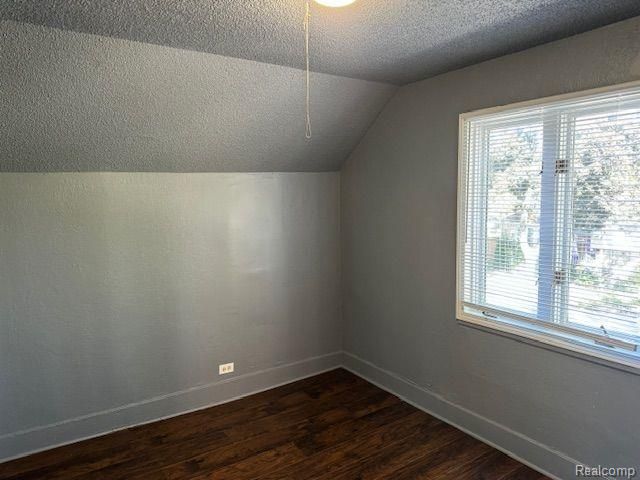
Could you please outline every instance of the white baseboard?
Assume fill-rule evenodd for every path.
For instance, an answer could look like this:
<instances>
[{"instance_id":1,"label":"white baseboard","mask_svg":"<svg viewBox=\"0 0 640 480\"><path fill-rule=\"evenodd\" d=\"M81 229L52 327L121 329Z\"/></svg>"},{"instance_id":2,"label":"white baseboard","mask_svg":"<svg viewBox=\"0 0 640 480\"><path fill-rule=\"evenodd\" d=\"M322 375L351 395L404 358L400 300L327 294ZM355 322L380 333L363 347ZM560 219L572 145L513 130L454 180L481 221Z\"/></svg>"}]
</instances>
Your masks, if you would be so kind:
<instances>
[{"instance_id":1,"label":"white baseboard","mask_svg":"<svg viewBox=\"0 0 640 480\"><path fill-rule=\"evenodd\" d=\"M400 398L410 404L499 450L518 461L553 479L575 479L575 466L582 463L561 452L557 451L507 427L451 402L441 396L418 385L394 373L390 372L352 354L344 352L344 368Z\"/></svg>"},{"instance_id":2,"label":"white baseboard","mask_svg":"<svg viewBox=\"0 0 640 480\"><path fill-rule=\"evenodd\" d=\"M115 431L180 415L230 401L321 373L341 366L343 358L342 352L332 353L226 379L221 381L203 385L107 410L17 432L0 435L0 463L52 448L103 435Z\"/></svg>"},{"instance_id":3,"label":"white baseboard","mask_svg":"<svg viewBox=\"0 0 640 480\"><path fill-rule=\"evenodd\" d=\"M41 451L99 436L115 431L180 415L231 401L340 367L344 368L402 399L408 403L453 426L551 478L559 480L575 478L575 466L582 463L564 454L450 401L398 375L347 352L335 352L329 354L238 376L222 381L204 385L108 410L26 430L0 436L0 463Z\"/></svg>"}]
</instances>

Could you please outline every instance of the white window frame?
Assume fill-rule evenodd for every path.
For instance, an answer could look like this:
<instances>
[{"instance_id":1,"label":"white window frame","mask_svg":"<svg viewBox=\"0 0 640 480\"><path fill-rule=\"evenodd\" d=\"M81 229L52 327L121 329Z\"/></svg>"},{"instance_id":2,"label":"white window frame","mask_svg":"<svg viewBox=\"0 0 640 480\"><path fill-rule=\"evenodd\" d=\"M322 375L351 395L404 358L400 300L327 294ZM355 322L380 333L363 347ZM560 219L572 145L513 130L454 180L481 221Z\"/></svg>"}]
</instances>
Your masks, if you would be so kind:
<instances>
[{"instance_id":1,"label":"white window frame","mask_svg":"<svg viewBox=\"0 0 640 480\"><path fill-rule=\"evenodd\" d=\"M507 318L499 316L501 312L492 310L482 306L477 314L466 311L463 297L464 281L464 260L466 229L466 203L465 126L467 121L472 118L516 109L533 107L595 95L610 93L631 88L640 88L640 80L625 83L564 94L467 112L459 115L458 152L458 175L456 265L456 317L459 321L523 338L561 349L632 368L640 373L640 352L628 353L621 349L598 345L596 335L592 343L584 332L579 336L573 335L570 328L563 329L561 325L556 324L552 327L540 321L536 322L529 318L521 317L515 312ZM556 197L554 201L564 201Z\"/></svg>"}]
</instances>

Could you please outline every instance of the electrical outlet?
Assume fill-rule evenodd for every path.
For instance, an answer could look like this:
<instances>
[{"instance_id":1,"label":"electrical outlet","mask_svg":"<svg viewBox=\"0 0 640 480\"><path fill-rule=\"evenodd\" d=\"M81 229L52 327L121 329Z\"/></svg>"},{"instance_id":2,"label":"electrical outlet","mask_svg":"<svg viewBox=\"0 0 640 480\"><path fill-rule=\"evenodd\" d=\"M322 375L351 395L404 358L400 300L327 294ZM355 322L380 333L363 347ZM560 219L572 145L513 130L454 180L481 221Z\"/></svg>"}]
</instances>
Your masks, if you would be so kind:
<instances>
[{"instance_id":1,"label":"electrical outlet","mask_svg":"<svg viewBox=\"0 0 640 480\"><path fill-rule=\"evenodd\" d=\"M233 363L221 364L219 366L219 375L223 375L228 374L234 372L234 363L232 362Z\"/></svg>"}]
</instances>

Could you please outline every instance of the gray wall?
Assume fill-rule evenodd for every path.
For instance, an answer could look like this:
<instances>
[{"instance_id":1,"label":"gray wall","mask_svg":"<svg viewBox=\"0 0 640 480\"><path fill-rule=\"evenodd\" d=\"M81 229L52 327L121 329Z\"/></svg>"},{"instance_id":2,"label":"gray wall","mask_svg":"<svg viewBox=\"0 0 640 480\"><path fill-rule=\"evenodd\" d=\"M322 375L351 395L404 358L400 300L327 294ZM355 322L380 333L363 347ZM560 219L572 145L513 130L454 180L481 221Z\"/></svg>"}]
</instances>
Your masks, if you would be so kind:
<instances>
[{"instance_id":1,"label":"gray wall","mask_svg":"<svg viewBox=\"0 0 640 480\"><path fill-rule=\"evenodd\" d=\"M208 173L192 174L124 173L27 174L5 173L0 175L0 410L0 459L133 423L149 420L222 400L330 366L317 359L341 350L339 243L339 173ZM237 387L211 385L219 380L217 364L235 361Z\"/></svg>"},{"instance_id":2,"label":"gray wall","mask_svg":"<svg viewBox=\"0 0 640 480\"><path fill-rule=\"evenodd\" d=\"M458 114L466 111L623 82L640 78L640 17L624 22L403 87L390 102L344 166L342 180L343 314L346 322L345 350L457 406L545 447L549 453L591 464L638 466L640 438L640 376L461 325L455 321L455 253Z\"/></svg>"}]
</instances>

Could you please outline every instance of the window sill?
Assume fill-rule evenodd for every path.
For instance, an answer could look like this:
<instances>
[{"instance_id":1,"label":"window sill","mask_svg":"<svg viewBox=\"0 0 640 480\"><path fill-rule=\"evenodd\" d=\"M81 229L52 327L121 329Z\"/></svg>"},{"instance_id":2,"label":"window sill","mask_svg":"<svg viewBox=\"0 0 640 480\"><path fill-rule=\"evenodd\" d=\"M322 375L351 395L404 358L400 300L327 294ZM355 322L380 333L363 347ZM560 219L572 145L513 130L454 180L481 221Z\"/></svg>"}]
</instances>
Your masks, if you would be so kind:
<instances>
[{"instance_id":1,"label":"window sill","mask_svg":"<svg viewBox=\"0 0 640 480\"><path fill-rule=\"evenodd\" d=\"M620 354L613 352L607 352L600 348L594 347L563 339L555 335L545 334L543 329L535 330L525 328L504 322L485 319L463 313L458 315L457 320L461 326L477 329L485 332L495 334L534 346L583 360L637 375L640 375L640 357L636 358L629 355Z\"/></svg>"}]
</instances>

